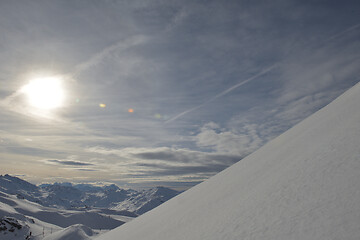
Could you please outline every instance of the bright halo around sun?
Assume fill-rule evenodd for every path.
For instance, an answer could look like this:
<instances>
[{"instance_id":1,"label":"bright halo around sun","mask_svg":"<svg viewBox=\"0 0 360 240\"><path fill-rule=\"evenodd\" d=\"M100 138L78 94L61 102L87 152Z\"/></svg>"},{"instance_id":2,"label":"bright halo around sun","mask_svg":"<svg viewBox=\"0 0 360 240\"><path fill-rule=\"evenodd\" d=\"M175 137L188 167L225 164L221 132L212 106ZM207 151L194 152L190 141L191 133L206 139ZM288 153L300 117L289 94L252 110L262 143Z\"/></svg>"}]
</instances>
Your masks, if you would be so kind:
<instances>
[{"instance_id":1,"label":"bright halo around sun","mask_svg":"<svg viewBox=\"0 0 360 240\"><path fill-rule=\"evenodd\" d=\"M22 92L26 94L29 104L33 107L44 110L49 110L62 107L65 99L65 95L61 78L57 77L44 77L42 78L37 78L32 80L26 85L22 88Z\"/></svg>"}]
</instances>

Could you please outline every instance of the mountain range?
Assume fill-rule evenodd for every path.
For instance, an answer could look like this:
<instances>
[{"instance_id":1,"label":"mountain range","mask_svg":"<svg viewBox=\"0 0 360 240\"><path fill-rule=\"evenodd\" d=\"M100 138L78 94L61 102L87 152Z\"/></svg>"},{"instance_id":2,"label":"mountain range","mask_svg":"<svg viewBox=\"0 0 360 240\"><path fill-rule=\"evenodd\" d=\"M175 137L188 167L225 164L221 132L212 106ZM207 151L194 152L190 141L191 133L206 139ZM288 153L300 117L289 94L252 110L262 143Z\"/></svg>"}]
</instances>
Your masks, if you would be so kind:
<instances>
[{"instance_id":1,"label":"mountain range","mask_svg":"<svg viewBox=\"0 0 360 240\"><path fill-rule=\"evenodd\" d=\"M61 240L63 236L62 232L71 239L85 239L90 236L115 228L154 208L180 193L179 192L165 187L157 187L145 190L122 189L115 185L96 186L91 184L80 184L64 183L44 184L37 186L17 177L6 174L7 175L0 175L0 239L7 239L11 240L28 238L29 239L45 239L54 232L55 236L59 235Z\"/></svg>"},{"instance_id":2,"label":"mountain range","mask_svg":"<svg viewBox=\"0 0 360 240\"><path fill-rule=\"evenodd\" d=\"M138 191L131 189L120 189L116 184L101 186L97 186L90 184L74 184L66 182L64 183L44 184L37 186L30 183L17 177L7 175L0 175L0 191L6 193L15 195L21 199L26 199L33 202L41 204L43 206L67 209L103 208L120 211L128 211L130 216L134 216L142 214L150 210L173 197L180 193L179 192L165 187L157 187L145 190Z\"/></svg>"}]
</instances>

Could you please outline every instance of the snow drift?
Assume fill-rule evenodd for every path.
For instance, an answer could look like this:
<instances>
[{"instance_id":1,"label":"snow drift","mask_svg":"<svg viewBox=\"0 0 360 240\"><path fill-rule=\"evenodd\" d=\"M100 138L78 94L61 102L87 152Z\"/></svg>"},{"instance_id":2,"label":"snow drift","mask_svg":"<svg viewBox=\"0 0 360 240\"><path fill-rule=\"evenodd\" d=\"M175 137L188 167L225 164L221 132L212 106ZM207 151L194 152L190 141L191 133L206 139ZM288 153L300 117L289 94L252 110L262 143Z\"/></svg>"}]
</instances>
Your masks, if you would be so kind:
<instances>
[{"instance_id":1,"label":"snow drift","mask_svg":"<svg viewBox=\"0 0 360 240\"><path fill-rule=\"evenodd\" d=\"M98 240L128 239L167 240L200 239L212 240L241 239L328 239L357 240L360 236L360 114L360 84L357 84L333 102L264 146L254 153L215 176L165 203L157 208L122 226L103 235L99 236Z\"/></svg>"}]
</instances>

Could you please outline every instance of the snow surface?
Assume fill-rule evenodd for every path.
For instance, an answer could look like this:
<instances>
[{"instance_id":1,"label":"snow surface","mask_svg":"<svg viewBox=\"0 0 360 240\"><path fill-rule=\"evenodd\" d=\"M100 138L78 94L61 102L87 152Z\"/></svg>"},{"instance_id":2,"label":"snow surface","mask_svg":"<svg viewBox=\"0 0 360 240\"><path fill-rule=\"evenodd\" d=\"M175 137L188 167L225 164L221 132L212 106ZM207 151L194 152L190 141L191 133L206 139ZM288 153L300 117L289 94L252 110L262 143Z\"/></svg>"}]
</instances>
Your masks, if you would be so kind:
<instances>
[{"instance_id":1,"label":"snow surface","mask_svg":"<svg viewBox=\"0 0 360 240\"><path fill-rule=\"evenodd\" d=\"M42 239L45 240L91 240L90 236L94 234L92 230L92 229L80 224L76 224L78 225L73 225L69 227L52 234Z\"/></svg>"},{"instance_id":2,"label":"snow surface","mask_svg":"<svg viewBox=\"0 0 360 240\"><path fill-rule=\"evenodd\" d=\"M2 227L0 225L0 240L12 240L25 239L32 231L32 240L39 240L43 238L43 231L57 231L61 229L61 227L48 223L42 221L32 216L26 215L19 213L19 209L31 210L35 211L41 209L37 205L26 200L20 199L13 195L9 195L2 192L0 192L0 220ZM9 220L14 224L9 224L4 220ZM4 222L6 228L4 230ZM17 226L21 226L18 228Z\"/></svg>"},{"instance_id":3,"label":"snow surface","mask_svg":"<svg viewBox=\"0 0 360 240\"><path fill-rule=\"evenodd\" d=\"M128 223L97 238L99 240L129 239L163 240L204 239L208 240L247 239L299 239L326 240L331 239L354 240L360 239L360 98L360 84L357 84L333 102L264 146L254 153L208 180L198 185Z\"/></svg>"}]
</instances>

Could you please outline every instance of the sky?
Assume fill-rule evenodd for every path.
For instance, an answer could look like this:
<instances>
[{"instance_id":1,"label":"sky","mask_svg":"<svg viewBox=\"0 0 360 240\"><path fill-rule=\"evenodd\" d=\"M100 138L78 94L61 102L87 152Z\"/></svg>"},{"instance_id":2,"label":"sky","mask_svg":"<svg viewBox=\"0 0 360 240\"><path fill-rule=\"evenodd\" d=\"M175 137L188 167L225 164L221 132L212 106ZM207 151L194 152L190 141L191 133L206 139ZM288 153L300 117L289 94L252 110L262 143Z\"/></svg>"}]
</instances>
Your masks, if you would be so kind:
<instances>
[{"instance_id":1,"label":"sky","mask_svg":"<svg viewBox=\"0 0 360 240\"><path fill-rule=\"evenodd\" d=\"M122 187L143 188L161 185L177 189L186 189L212 176L248 155L294 125L326 105L359 81L360 51L360 1L293 1L285 0L263 1L232 1L110 0L98 1L84 0L66 1L46 0L18 1L2 0L0 7L0 174L13 174L34 183L63 182L115 183ZM58 106L44 110L30 103L35 99L26 92L36 79L41 86L56 78L59 84L55 94L44 87L48 99L39 99L49 105L53 96L61 92L64 100ZM30 92L36 97L40 92Z\"/></svg>"}]
</instances>

